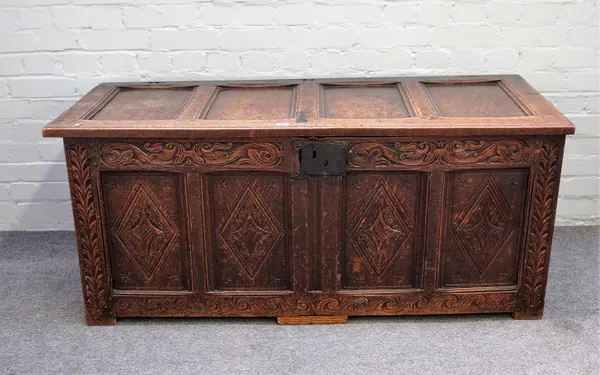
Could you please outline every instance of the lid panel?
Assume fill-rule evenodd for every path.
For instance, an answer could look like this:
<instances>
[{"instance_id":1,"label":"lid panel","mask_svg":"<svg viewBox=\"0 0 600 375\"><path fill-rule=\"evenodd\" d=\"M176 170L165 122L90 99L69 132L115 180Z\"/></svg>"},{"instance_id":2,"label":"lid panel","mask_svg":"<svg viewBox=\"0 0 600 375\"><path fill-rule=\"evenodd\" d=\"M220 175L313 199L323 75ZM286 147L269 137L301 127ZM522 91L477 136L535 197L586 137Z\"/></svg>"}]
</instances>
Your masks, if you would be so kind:
<instances>
[{"instance_id":1,"label":"lid panel","mask_svg":"<svg viewBox=\"0 0 600 375\"><path fill-rule=\"evenodd\" d=\"M98 120L161 120L175 119L183 107L195 87L189 87L167 88L135 88L121 87L113 98L89 119Z\"/></svg>"},{"instance_id":2,"label":"lid panel","mask_svg":"<svg viewBox=\"0 0 600 375\"><path fill-rule=\"evenodd\" d=\"M322 85L321 92L321 117L329 118L352 119L402 118L411 116L410 115L397 84L384 84L386 85L368 86Z\"/></svg>"},{"instance_id":3,"label":"lid panel","mask_svg":"<svg viewBox=\"0 0 600 375\"><path fill-rule=\"evenodd\" d=\"M200 118L208 120L263 120L282 119L294 117L296 103L296 97L297 85L290 85L288 86L262 87L218 87L212 101L208 103Z\"/></svg>"},{"instance_id":4,"label":"lid panel","mask_svg":"<svg viewBox=\"0 0 600 375\"><path fill-rule=\"evenodd\" d=\"M466 83L461 82L453 83L422 83L442 117L519 117L529 115L509 95L500 84L500 81L490 81L486 82Z\"/></svg>"}]
</instances>

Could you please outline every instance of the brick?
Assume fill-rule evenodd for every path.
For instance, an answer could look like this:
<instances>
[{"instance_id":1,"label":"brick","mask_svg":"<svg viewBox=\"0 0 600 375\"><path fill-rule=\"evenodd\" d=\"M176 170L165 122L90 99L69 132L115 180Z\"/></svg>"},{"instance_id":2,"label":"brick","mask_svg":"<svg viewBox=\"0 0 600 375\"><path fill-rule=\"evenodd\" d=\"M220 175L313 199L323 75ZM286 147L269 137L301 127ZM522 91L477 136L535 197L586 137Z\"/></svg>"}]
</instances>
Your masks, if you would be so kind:
<instances>
[{"instance_id":1,"label":"brick","mask_svg":"<svg viewBox=\"0 0 600 375\"><path fill-rule=\"evenodd\" d=\"M583 112L586 104L586 96L576 96L572 97L560 96L552 96L547 98L551 101L553 105L559 109L563 114L579 113Z\"/></svg>"},{"instance_id":2,"label":"brick","mask_svg":"<svg viewBox=\"0 0 600 375\"><path fill-rule=\"evenodd\" d=\"M10 181L26 181L37 182L41 181L48 182L62 182L67 181L67 170L64 163L34 163L32 164L4 164L8 167L13 166L18 166L16 173L16 178L13 177Z\"/></svg>"},{"instance_id":3,"label":"brick","mask_svg":"<svg viewBox=\"0 0 600 375\"><path fill-rule=\"evenodd\" d=\"M89 10L84 7L52 7L51 10L54 23L59 30L63 30L75 28L81 28L89 26Z\"/></svg>"},{"instance_id":4,"label":"brick","mask_svg":"<svg viewBox=\"0 0 600 375\"><path fill-rule=\"evenodd\" d=\"M600 137L600 116L592 115L577 114L575 115L567 115L568 119L576 126L576 133L575 137ZM595 154L598 154L600 150L597 149Z\"/></svg>"},{"instance_id":5,"label":"brick","mask_svg":"<svg viewBox=\"0 0 600 375\"><path fill-rule=\"evenodd\" d=\"M568 49L559 49L556 54L553 65L554 68L562 68L585 67L598 67L598 60L597 56L598 50L575 48L570 48Z\"/></svg>"},{"instance_id":6,"label":"brick","mask_svg":"<svg viewBox=\"0 0 600 375\"><path fill-rule=\"evenodd\" d=\"M0 76L14 76L23 74L23 69L22 58L19 56L0 56Z\"/></svg>"},{"instance_id":7,"label":"brick","mask_svg":"<svg viewBox=\"0 0 600 375\"><path fill-rule=\"evenodd\" d=\"M171 51L186 50L216 49L219 45L219 36L217 31L213 30L153 30L150 35L151 44L153 49Z\"/></svg>"},{"instance_id":8,"label":"brick","mask_svg":"<svg viewBox=\"0 0 600 375\"><path fill-rule=\"evenodd\" d=\"M52 27L52 20L51 13L49 9L39 8L35 9L28 8L20 9L19 14L19 29L31 29L48 28Z\"/></svg>"},{"instance_id":9,"label":"brick","mask_svg":"<svg viewBox=\"0 0 600 375\"><path fill-rule=\"evenodd\" d=\"M553 48L549 49L532 49L528 48L526 49L520 50L521 58L519 64L519 68L529 70L545 70L550 69L554 59L557 50Z\"/></svg>"},{"instance_id":10,"label":"brick","mask_svg":"<svg viewBox=\"0 0 600 375\"><path fill-rule=\"evenodd\" d=\"M10 160L10 148L12 144L8 142L0 142L0 162L9 162Z\"/></svg>"},{"instance_id":11,"label":"brick","mask_svg":"<svg viewBox=\"0 0 600 375\"><path fill-rule=\"evenodd\" d=\"M252 29L250 30L227 30L222 32L219 42L219 46L224 49L240 50L257 49L276 49L289 47L291 41L291 37L289 32L281 30L274 34L271 29Z\"/></svg>"},{"instance_id":12,"label":"brick","mask_svg":"<svg viewBox=\"0 0 600 375\"><path fill-rule=\"evenodd\" d=\"M197 71L202 69L206 66L207 62L206 53L202 52L197 52L183 52L179 53L171 54L172 59L173 69L177 71Z\"/></svg>"},{"instance_id":13,"label":"brick","mask_svg":"<svg viewBox=\"0 0 600 375\"><path fill-rule=\"evenodd\" d=\"M240 59L237 54L215 53L207 53L207 61L209 66L213 66L217 70L226 71L231 72L240 70Z\"/></svg>"},{"instance_id":14,"label":"brick","mask_svg":"<svg viewBox=\"0 0 600 375\"><path fill-rule=\"evenodd\" d=\"M535 88L539 91L543 92L550 91L554 92L557 91L561 91L565 90L566 86L566 74L562 73L553 72L545 71L538 72L530 71L524 71L523 74L524 78Z\"/></svg>"},{"instance_id":15,"label":"brick","mask_svg":"<svg viewBox=\"0 0 600 375\"><path fill-rule=\"evenodd\" d=\"M570 155L565 155L562 168L562 176L598 176L600 168L600 160L597 155L589 157L578 157Z\"/></svg>"},{"instance_id":16,"label":"brick","mask_svg":"<svg viewBox=\"0 0 600 375\"><path fill-rule=\"evenodd\" d=\"M444 25L449 24L451 20L450 15L452 8L452 4L448 3L444 3L422 2L417 7L417 11L419 19L419 24L425 25L436 26Z\"/></svg>"},{"instance_id":17,"label":"brick","mask_svg":"<svg viewBox=\"0 0 600 375\"><path fill-rule=\"evenodd\" d=\"M9 228L7 224L14 222L16 222L17 218L17 211L16 206L12 203L0 203L0 229L6 229ZM2 227L6 225L5 228Z\"/></svg>"},{"instance_id":18,"label":"brick","mask_svg":"<svg viewBox=\"0 0 600 375\"><path fill-rule=\"evenodd\" d=\"M411 23L418 19L417 8L414 4L410 3L401 3L393 3L387 4L383 10L383 18L384 22L397 23Z\"/></svg>"},{"instance_id":19,"label":"brick","mask_svg":"<svg viewBox=\"0 0 600 375\"><path fill-rule=\"evenodd\" d=\"M10 10L2 9L0 12L0 31L11 31L19 29L19 10Z\"/></svg>"},{"instance_id":20,"label":"brick","mask_svg":"<svg viewBox=\"0 0 600 375\"><path fill-rule=\"evenodd\" d=\"M383 19L382 14L383 6L375 4L370 5L361 5L348 6L347 20L352 24L362 24L373 25L380 24Z\"/></svg>"},{"instance_id":21,"label":"brick","mask_svg":"<svg viewBox=\"0 0 600 375\"><path fill-rule=\"evenodd\" d=\"M466 71L477 72L483 70L486 58L486 57L483 53L479 51L475 51L471 49L453 49L451 52L451 57L450 64L452 67Z\"/></svg>"},{"instance_id":22,"label":"brick","mask_svg":"<svg viewBox=\"0 0 600 375\"><path fill-rule=\"evenodd\" d=\"M588 98L585 109L590 113L596 114L600 113L600 96L598 95L590 95Z\"/></svg>"},{"instance_id":23,"label":"brick","mask_svg":"<svg viewBox=\"0 0 600 375\"><path fill-rule=\"evenodd\" d=\"M310 67L310 57L308 53L301 51L288 51L283 52L276 55L276 66L283 67L284 71L298 72L299 71L307 71Z\"/></svg>"},{"instance_id":24,"label":"brick","mask_svg":"<svg viewBox=\"0 0 600 375\"><path fill-rule=\"evenodd\" d=\"M581 216L595 216L600 215L600 202L596 199L567 199L563 198L558 200L557 211L557 215L564 216L574 217Z\"/></svg>"},{"instance_id":25,"label":"brick","mask_svg":"<svg viewBox=\"0 0 600 375\"><path fill-rule=\"evenodd\" d=\"M17 220L19 220L19 228L24 230L31 229L54 229L56 222L71 221L72 219L72 210L70 202L46 202L42 203L26 202L26 203L17 203Z\"/></svg>"},{"instance_id":26,"label":"brick","mask_svg":"<svg viewBox=\"0 0 600 375\"><path fill-rule=\"evenodd\" d=\"M138 69L136 55L129 53L112 53L110 54L105 54L101 55L99 59L100 67L100 71L104 73L119 73L117 74L125 73L129 73L136 72Z\"/></svg>"},{"instance_id":27,"label":"brick","mask_svg":"<svg viewBox=\"0 0 600 375\"><path fill-rule=\"evenodd\" d=\"M542 47L554 47L566 43L568 32L568 28L565 24L557 25L552 26L540 27L503 27L502 29L503 38L501 44L506 47L512 47L516 46L525 47L535 46Z\"/></svg>"},{"instance_id":28,"label":"brick","mask_svg":"<svg viewBox=\"0 0 600 375\"><path fill-rule=\"evenodd\" d=\"M8 89L8 88L4 79L0 79L0 98L8 97L9 94Z\"/></svg>"},{"instance_id":29,"label":"brick","mask_svg":"<svg viewBox=\"0 0 600 375\"><path fill-rule=\"evenodd\" d=\"M29 117L31 108L29 102L25 100L2 100L0 103L0 119L17 119Z\"/></svg>"},{"instance_id":30,"label":"brick","mask_svg":"<svg viewBox=\"0 0 600 375\"><path fill-rule=\"evenodd\" d=\"M518 51L514 50L502 49L504 50L500 50L492 51L486 55L486 65L488 69L495 70L508 70L513 69L519 64L520 56Z\"/></svg>"},{"instance_id":31,"label":"brick","mask_svg":"<svg viewBox=\"0 0 600 375\"><path fill-rule=\"evenodd\" d=\"M107 30L103 31L92 31L82 32L80 35L80 42L83 48L90 50L129 50L144 49L148 48L149 44L148 32L144 30L129 30L125 31L115 30ZM171 39L175 43L177 38Z\"/></svg>"},{"instance_id":32,"label":"brick","mask_svg":"<svg viewBox=\"0 0 600 375\"><path fill-rule=\"evenodd\" d=\"M140 72L170 72L173 68L170 55L167 53L161 53L157 52L155 53L139 53L137 56L137 60Z\"/></svg>"},{"instance_id":33,"label":"brick","mask_svg":"<svg viewBox=\"0 0 600 375\"><path fill-rule=\"evenodd\" d=\"M374 53L370 51L348 51L346 54L346 59L349 69L358 70L365 70L370 71L378 68L375 64Z\"/></svg>"},{"instance_id":34,"label":"brick","mask_svg":"<svg viewBox=\"0 0 600 375\"><path fill-rule=\"evenodd\" d=\"M52 162L65 161L65 156L62 142L50 142L48 143L39 143L38 148L42 161L48 161Z\"/></svg>"},{"instance_id":35,"label":"brick","mask_svg":"<svg viewBox=\"0 0 600 375\"><path fill-rule=\"evenodd\" d=\"M0 182L10 182L17 181L19 178L18 172L19 172L16 164L0 164Z\"/></svg>"},{"instance_id":36,"label":"brick","mask_svg":"<svg viewBox=\"0 0 600 375\"><path fill-rule=\"evenodd\" d=\"M480 4L464 3L457 2L451 9L451 17L455 23L460 24L468 23L469 24L476 23L474 24L488 23L487 14L487 9Z\"/></svg>"},{"instance_id":37,"label":"brick","mask_svg":"<svg viewBox=\"0 0 600 375\"><path fill-rule=\"evenodd\" d=\"M386 48L395 48L407 46L425 46L429 44L429 29L421 27L403 27L396 25L388 25L383 27L373 28L367 28L358 30L356 34L356 39L349 39L348 44L350 46L355 43L359 45L363 48L371 48L375 49ZM390 38L389 35L394 35L394 38Z\"/></svg>"},{"instance_id":38,"label":"brick","mask_svg":"<svg viewBox=\"0 0 600 375\"><path fill-rule=\"evenodd\" d=\"M571 28L571 32L568 39L568 45L594 46L597 46L600 42L599 30L598 26L574 26Z\"/></svg>"},{"instance_id":39,"label":"brick","mask_svg":"<svg viewBox=\"0 0 600 375\"><path fill-rule=\"evenodd\" d=\"M391 50L389 51L382 51L374 56L376 69L387 70L404 70L412 68L414 64L414 60L411 51L407 50Z\"/></svg>"},{"instance_id":40,"label":"brick","mask_svg":"<svg viewBox=\"0 0 600 375\"><path fill-rule=\"evenodd\" d=\"M329 28L327 29L299 29L292 32L291 39L291 44L292 48L304 49L307 48L348 48L357 42L357 35L355 31L335 28Z\"/></svg>"},{"instance_id":41,"label":"brick","mask_svg":"<svg viewBox=\"0 0 600 375\"><path fill-rule=\"evenodd\" d=\"M561 178L560 186L559 191L560 196L579 197L577 196L596 196L600 195L600 177L589 176L587 177L565 177Z\"/></svg>"},{"instance_id":42,"label":"brick","mask_svg":"<svg viewBox=\"0 0 600 375\"><path fill-rule=\"evenodd\" d=\"M46 123L46 121L32 120L20 120L12 123L12 127L13 135L15 141L24 142L38 142L43 140L41 133L43 127Z\"/></svg>"},{"instance_id":43,"label":"brick","mask_svg":"<svg viewBox=\"0 0 600 375\"><path fill-rule=\"evenodd\" d=\"M56 57L57 59L62 65L64 73L68 76L73 75L77 76L77 75L85 73L89 74L93 74L99 71L99 56L94 54L84 54L76 52L77 53L70 53L61 55Z\"/></svg>"},{"instance_id":44,"label":"brick","mask_svg":"<svg viewBox=\"0 0 600 375\"><path fill-rule=\"evenodd\" d=\"M241 65L244 70L248 70L248 69L259 72L273 72L275 69L275 59L273 55L274 54L257 51L253 52L248 52L241 55Z\"/></svg>"},{"instance_id":45,"label":"brick","mask_svg":"<svg viewBox=\"0 0 600 375\"><path fill-rule=\"evenodd\" d=\"M90 7L89 12L89 23L92 28L97 29L116 29L123 28L122 15L120 9L116 7Z\"/></svg>"},{"instance_id":46,"label":"brick","mask_svg":"<svg viewBox=\"0 0 600 375\"><path fill-rule=\"evenodd\" d=\"M62 71L60 66L51 55L47 54L38 54L34 55L25 55L22 59L23 63L24 73L29 74L39 74L60 75Z\"/></svg>"},{"instance_id":47,"label":"brick","mask_svg":"<svg viewBox=\"0 0 600 375\"><path fill-rule=\"evenodd\" d=\"M12 32L0 33L0 53L13 52L27 52L36 50L36 41L33 33L28 31L29 32Z\"/></svg>"},{"instance_id":48,"label":"brick","mask_svg":"<svg viewBox=\"0 0 600 375\"><path fill-rule=\"evenodd\" d=\"M37 49L41 51L60 51L70 49L78 48L79 46L77 41L77 37L75 33L68 31L42 30L36 30L36 35L38 42Z\"/></svg>"},{"instance_id":49,"label":"brick","mask_svg":"<svg viewBox=\"0 0 600 375\"><path fill-rule=\"evenodd\" d=\"M10 122L6 121L7 122L0 122L0 141L11 140L13 139L13 135L12 128Z\"/></svg>"},{"instance_id":50,"label":"brick","mask_svg":"<svg viewBox=\"0 0 600 375\"><path fill-rule=\"evenodd\" d=\"M160 13L158 7L125 7L122 12L123 16L123 21L124 25L128 28L150 28L163 26L160 19Z\"/></svg>"},{"instance_id":51,"label":"brick","mask_svg":"<svg viewBox=\"0 0 600 375\"><path fill-rule=\"evenodd\" d=\"M592 24L594 20L594 14L597 18L597 14L598 10L593 1L586 1L582 2L578 2L573 4L563 4L563 5L560 11L560 20L564 22L580 23L581 24L588 23Z\"/></svg>"},{"instance_id":52,"label":"brick","mask_svg":"<svg viewBox=\"0 0 600 375\"><path fill-rule=\"evenodd\" d=\"M598 155L600 150L600 138L595 137L593 138L577 138L572 136L568 136L565 147L565 154L574 155Z\"/></svg>"},{"instance_id":53,"label":"brick","mask_svg":"<svg viewBox=\"0 0 600 375\"><path fill-rule=\"evenodd\" d=\"M200 10L200 15L202 19L202 23L208 25L228 25L233 23L236 18L236 12L240 10L239 8L235 8L229 4L222 4L214 5L208 6Z\"/></svg>"},{"instance_id":54,"label":"brick","mask_svg":"<svg viewBox=\"0 0 600 375\"><path fill-rule=\"evenodd\" d=\"M332 25L341 24L347 22L347 7L343 6L336 5L320 4L315 4L313 14L313 21L318 24ZM388 18L392 19L398 16L393 8L388 12L386 9L384 16L389 14ZM397 21L391 21L394 22L399 22ZM390 4L388 8L392 5Z\"/></svg>"},{"instance_id":55,"label":"brick","mask_svg":"<svg viewBox=\"0 0 600 375\"><path fill-rule=\"evenodd\" d=\"M486 9L489 21L495 24L502 25L510 25L518 23L523 12L523 7L522 3L514 3L503 1L494 1L486 4Z\"/></svg>"},{"instance_id":56,"label":"brick","mask_svg":"<svg viewBox=\"0 0 600 375\"><path fill-rule=\"evenodd\" d=\"M520 24L530 26L542 26L554 24L557 20L561 9L561 4L555 3L540 3L532 2L530 3L524 2L524 11L520 19Z\"/></svg>"},{"instance_id":57,"label":"brick","mask_svg":"<svg viewBox=\"0 0 600 375\"><path fill-rule=\"evenodd\" d=\"M325 71L330 70L337 70L347 65L345 55L340 53L330 52L320 52L311 55L311 66L313 69Z\"/></svg>"},{"instance_id":58,"label":"brick","mask_svg":"<svg viewBox=\"0 0 600 375\"><path fill-rule=\"evenodd\" d=\"M12 199L8 193L8 184L0 184L0 202L12 201Z\"/></svg>"},{"instance_id":59,"label":"brick","mask_svg":"<svg viewBox=\"0 0 600 375\"><path fill-rule=\"evenodd\" d=\"M32 6L53 5L57 5L66 4L68 0L27 0L27 6ZM14 6L23 6L23 0L2 0L1 6L7 6L5 7Z\"/></svg>"},{"instance_id":60,"label":"brick","mask_svg":"<svg viewBox=\"0 0 600 375\"><path fill-rule=\"evenodd\" d=\"M443 69L448 67L450 62L450 55L445 51L418 51L415 56L415 65L420 68L435 69Z\"/></svg>"},{"instance_id":61,"label":"brick","mask_svg":"<svg viewBox=\"0 0 600 375\"><path fill-rule=\"evenodd\" d=\"M13 144L8 147L9 161L14 162L35 162L39 161L40 157L36 144L26 144L16 143L18 144Z\"/></svg>"},{"instance_id":62,"label":"brick","mask_svg":"<svg viewBox=\"0 0 600 375\"><path fill-rule=\"evenodd\" d=\"M161 6L160 9L161 16L160 17L160 26L171 26L181 28L185 27L192 26L198 18L199 12L195 5L178 5L174 6Z\"/></svg>"},{"instance_id":63,"label":"brick","mask_svg":"<svg viewBox=\"0 0 600 375\"><path fill-rule=\"evenodd\" d=\"M495 28L484 26L465 26L460 28L456 27L449 28L447 27L442 27L434 28L430 35L430 41L432 45L437 46L461 47L465 48L470 47L486 47L490 45L497 45L501 44L500 32Z\"/></svg>"},{"instance_id":64,"label":"brick","mask_svg":"<svg viewBox=\"0 0 600 375\"><path fill-rule=\"evenodd\" d=\"M69 186L67 182L51 182L33 183L24 182L20 183L13 183L9 185L9 193L13 200L18 202L23 201L50 200L60 200L64 201L70 199L69 190Z\"/></svg>"},{"instance_id":65,"label":"brick","mask_svg":"<svg viewBox=\"0 0 600 375\"><path fill-rule=\"evenodd\" d=\"M53 77L25 77L21 78L8 78L8 82L13 97L25 97L29 98L34 97L66 97L75 95L75 80L71 78Z\"/></svg>"},{"instance_id":66,"label":"brick","mask_svg":"<svg viewBox=\"0 0 600 375\"><path fill-rule=\"evenodd\" d=\"M307 25L312 23L312 17L314 9L310 3L306 3L304 4L297 4L281 5L277 7L275 18L276 18L278 24L287 25Z\"/></svg>"},{"instance_id":67,"label":"brick","mask_svg":"<svg viewBox=\"0 0 600 375\"><path fill-rule=\"evenodd\" d=\"M47 100L44 99L40 100L33 100L29 103L30 107L29 117L33 120L43 120L41 122L47 121L51 119L55 118L74 104L77 98L75 98L68 100L55 100L57 99Z\"/></svg>"},{"instance_id":68,"label":"brick","mask_svg":"<svg viewBox=\"0 0 600 375\"><path fill-rule=\"evenodd\" d=\"M600 76L597 69L587 72L569 72L567 79L567 89L571 91L596 91L596 92L600 90Z\"/></svg>"}]
</instances>

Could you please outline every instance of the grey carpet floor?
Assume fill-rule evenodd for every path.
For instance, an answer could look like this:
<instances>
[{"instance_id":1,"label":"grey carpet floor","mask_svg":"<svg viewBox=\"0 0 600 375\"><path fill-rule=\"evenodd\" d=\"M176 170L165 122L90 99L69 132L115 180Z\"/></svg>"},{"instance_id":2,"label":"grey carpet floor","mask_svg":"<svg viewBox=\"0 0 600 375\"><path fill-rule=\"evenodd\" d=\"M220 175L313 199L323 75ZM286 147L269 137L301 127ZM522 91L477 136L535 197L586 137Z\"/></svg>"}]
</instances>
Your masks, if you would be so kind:
<instances>
[{"instance_id":1,"label":"grey carpet floor","mask_svg":"<svg viewBox=\"0 0 600 375\"><path fill-rule=\"evenodd\" d=\"M87 327L84 323L76 252L73 232L0 232L0 374L282 374L599 374L599 240L597 227L571 227L556 229L544 319L537 321L516 321L507 315L351 318L347 325L313 326L278 326L274 319L120 319L117 325L108 327Z\"/></svg>"}]
</instances>

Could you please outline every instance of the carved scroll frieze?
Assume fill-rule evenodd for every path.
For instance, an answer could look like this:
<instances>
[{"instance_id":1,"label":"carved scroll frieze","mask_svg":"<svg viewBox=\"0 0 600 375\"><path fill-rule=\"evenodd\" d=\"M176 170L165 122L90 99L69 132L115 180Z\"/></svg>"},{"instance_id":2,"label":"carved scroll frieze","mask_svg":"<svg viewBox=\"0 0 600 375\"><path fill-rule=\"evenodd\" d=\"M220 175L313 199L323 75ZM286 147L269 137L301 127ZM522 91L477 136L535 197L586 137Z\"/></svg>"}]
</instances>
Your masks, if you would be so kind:
<instances>
[{"instance_id":1,"label":"carved scroll frieze","mask_svg":"<svg viewBox=\"0 0 600 375\"><path fill-rule=\"evenodd\" d=\"M532 153L529 140L505 139L507 140L490 140L468 141L449 140L445 141L422 141L386 143L358 143L351 148L348 159L349 168L381 168L401 166L453 165L458 166L488 164L508 164L527 163Z\"/></svg>"},{"instance_id":2,"label":"carved scroll frieze","mask_svg":"<svg viewBox=\"0 0 600 375\"><path fill-rule=\"evenodd\" d=\"M550 234L552 226L555 200L558 199L555 195L556 184L559 182L558 165L560 148L557 142L548 142L541 145L540 152L538 170L534 180L532 201L533 209L527 249L523 288L525 303L524 309L543 309L551 238Z\"/></svg>"},{"instance_id":3,"label":"carved scroll frieze","mask_svg":"<svg viewBox=\"0 0 600 375\"><path fill-rule=\"evenodd\" d=\"M93 177L88 148L84 145L74 144L67 148L67 155L71 174L72 192L72 203L74 207L74 218L77 230L78 244L80 248L80 261L82 277L84 301L86 308L87 321L91 324L100 324L109 312L107 300L107 293L105 284L107 279L105 262L100 240L101 224L94 191Z\"/></svg>"},{"instance_id":4,"label":"carved scroll frieze","mask_svg":"<svg viewBox=\"0 0 600 375\"><path fill-rule=\"evenodd\" d=\"M147 166L196 166L242 168L274 168L282 166L283 157L282 144L276 143L218 143L196 142L148 142L143 144L133 143L104 143L99 145L99 160L106 166L110 167Z\"/></svg>"},{"instance_id":5,"label":"carved scroll frieze","mask_svg":"<svg viewBox=\"0 0 600 375\"><path fill-rule=\"evenodd\" d=\"M352 296L323 294L302 296L250 296L246 297L228 296L174 296L156 297L134 296L130 297L120 296L116 298L115 310L117 315L126 316L219 316L224 315L247 316L279 316L287 314L308 315L320 314L325 315L374 315L415 314L463 312L492 312L511 311L514 307L514 293L495 293L483 294L475 293L473 294L445 294L435 295L413 294L390 296Z\"/></svg>"}]
</instances>

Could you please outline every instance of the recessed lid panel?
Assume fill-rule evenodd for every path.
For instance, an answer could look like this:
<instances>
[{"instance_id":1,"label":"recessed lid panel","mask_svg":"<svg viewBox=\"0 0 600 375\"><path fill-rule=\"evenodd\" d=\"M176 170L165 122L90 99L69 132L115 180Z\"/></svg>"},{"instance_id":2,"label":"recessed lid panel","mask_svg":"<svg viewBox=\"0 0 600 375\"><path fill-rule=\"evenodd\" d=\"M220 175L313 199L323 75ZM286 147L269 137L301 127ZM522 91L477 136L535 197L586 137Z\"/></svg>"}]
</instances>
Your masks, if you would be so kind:
<instances>
[{"instance_id":1,"label":"recessed lid panel","mask_svg":"<svg viewBox=\"0 0 600 375\"><path fill-rule=\"evenodd\" d=\"M424 83L425 88L442 116L447 117L512 117L527 116L527 114L507 93L501 86L498 81L490 81L492 82L470 83Z\"/></svg>"},{"instance_id":2,"label":"recessed lid panel","mask_svg":"<svg viewBox=\"0 0 600 375\"><path fill-rule=\"evenodd\" d=\"M188 99L194 87L181 87L177 88L119 88L117 94L90 119L97 120L162 120L175 119Z\"/></svg>"},{"instance_id":3,"label":"recessed lid panel","mask_svg":"<svg viewBox=\"0 0 600 375\"><path fill-rule=\"evenodd\" d=\"M208 120L262 120L283 119L293 117L295 112L296 90L296 86L277 86L275 87L218 87L216 94L213 101L207 105L201 117Z\"/></svg>"},{"instance_id":4,"label":"recessed lid panel","mask_svg":"<svg viewBox=\"0 0 600 375\"><path fill-rule=\"evenodd\" d=\"M368 86L360 86L322 85L321 109L321 117L347 119L401 118L410 116L401 94L399 87L395 84L384 84L386 85Z\"/></svg>"}]
</instances>

